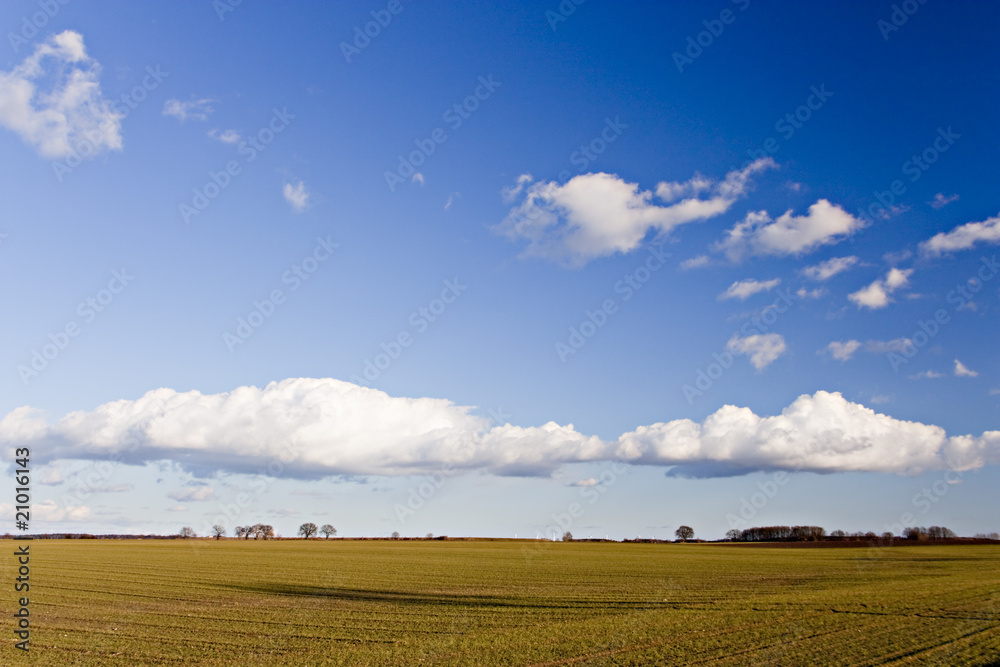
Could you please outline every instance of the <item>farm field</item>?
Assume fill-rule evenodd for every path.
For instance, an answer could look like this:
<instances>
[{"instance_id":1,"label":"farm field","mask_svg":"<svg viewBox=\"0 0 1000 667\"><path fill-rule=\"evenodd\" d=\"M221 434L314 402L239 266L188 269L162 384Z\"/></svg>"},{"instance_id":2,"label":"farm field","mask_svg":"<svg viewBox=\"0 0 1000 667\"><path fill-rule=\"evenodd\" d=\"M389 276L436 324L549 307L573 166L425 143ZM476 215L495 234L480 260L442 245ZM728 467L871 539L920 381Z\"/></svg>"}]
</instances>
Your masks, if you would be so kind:
<instances>
[{"instance_id":1,"label":"farm field","mask_svg":"<svg viewBox=\"0 0 1000 667\"><path fill-rule=\"evenodd\" d=\"M67 665L747 665L1000 665L1000 546L925 546L882 549L777 549L738 545L579 543L515 541L314 541L153 541L42 540L31 542L31 654L25 658L8 642L2 664ZM14 580L12 557L2 564L7 581ZM13 591L5 595L5 609L13 609Z\"/></svg>"}]
</instances>

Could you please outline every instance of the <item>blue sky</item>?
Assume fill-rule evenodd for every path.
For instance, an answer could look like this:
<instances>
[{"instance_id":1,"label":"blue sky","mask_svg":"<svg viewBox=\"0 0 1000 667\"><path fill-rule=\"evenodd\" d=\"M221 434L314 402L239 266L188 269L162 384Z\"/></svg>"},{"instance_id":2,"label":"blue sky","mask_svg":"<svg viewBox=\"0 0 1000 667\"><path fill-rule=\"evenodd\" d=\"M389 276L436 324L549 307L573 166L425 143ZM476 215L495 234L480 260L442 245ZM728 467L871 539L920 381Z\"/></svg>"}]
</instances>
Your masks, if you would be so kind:
<instances>
[{"instance_id":1,"label":"blue sky","mask_svg":"<svg viewBox=\"0 0 1000 667\"><path fill-rule=\"evenodd\" d=\"M265 522L288 536L304 521L334 524L342 535L424 534L530 536L569 528L575 535L668 536L683 522L708 539L747 525L807 523L854 531L940 523L964 535L993 530L1000 458L997 259L1000 229L994 165L998 156L997 7L988 2L763 6L758 2L661 3L297 3L294 9L264 3L189 1L166 4L15 1L0 7L0 193L0 271L7 286L0 340L0 441L8 461L17 447L31 446L36 531L159 532Z\"/></svg>"}]
</instances>

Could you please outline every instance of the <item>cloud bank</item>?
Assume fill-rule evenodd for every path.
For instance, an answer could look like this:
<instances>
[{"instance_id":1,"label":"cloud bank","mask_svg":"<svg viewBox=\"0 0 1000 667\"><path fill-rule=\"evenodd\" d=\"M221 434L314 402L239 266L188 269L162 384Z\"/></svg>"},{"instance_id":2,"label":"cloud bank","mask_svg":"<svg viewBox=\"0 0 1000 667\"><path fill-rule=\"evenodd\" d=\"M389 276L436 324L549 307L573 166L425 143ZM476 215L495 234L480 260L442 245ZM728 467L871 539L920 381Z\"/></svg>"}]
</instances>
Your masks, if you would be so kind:
<instances>
[{"instance_id":1,"label":"cloud bank","mask_svg":"<svg viewBox=\"0 0 1000 667\"><path fill-rule=\"evenodd\" d=\"M219 472L258 473L279 477L313 479L336 475L408 475L445 469L482 471L500 475L547 476L566 463L621 459L645 465L674 466L673 474L731 475L757 470L783 469L822 472L866 471L907 474L945 468L970 469L1000 462L1000 430L949 438L941 427L898 420L824 391L800 396L778 416L758 416L749 409L726 405L700 422L684 419L642 426L611 441L581 434L570 424L563 426L550 422L536 428L496 424L444 399L392 397L383 392L333 379L296 378L217 394L156 389L137 399L108 402L91 411L72 412L51 425L40 412L28 407L17 408L0 420L0 446L9 462L16 447L31 446L36 463L64 459L115 459L137 464L168 460L207 477ZM211 493L211 487L195 487L183 500L200 500Z\"/></svg>"}]
</instances>

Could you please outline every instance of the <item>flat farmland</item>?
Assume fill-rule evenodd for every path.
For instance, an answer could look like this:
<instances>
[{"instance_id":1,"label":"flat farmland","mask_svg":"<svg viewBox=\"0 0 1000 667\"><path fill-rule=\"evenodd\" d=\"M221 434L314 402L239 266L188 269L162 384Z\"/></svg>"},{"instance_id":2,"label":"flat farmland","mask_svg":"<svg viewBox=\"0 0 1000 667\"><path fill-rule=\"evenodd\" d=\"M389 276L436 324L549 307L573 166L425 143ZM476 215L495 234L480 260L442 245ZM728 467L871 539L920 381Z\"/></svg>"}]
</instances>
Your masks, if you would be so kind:
<instances>
[{"instance_id":1,"label":"flat farmland","mask_svg":"<svg viewBox=\"0 0 1000 667\"><path fill-rule=\"evenodd\" d=\"M885 549L773 549L745 545L574 543L518 541L314 541L202 541L39 540L31 542L31 653L15 651L9 633L2 662L42 665L747 665L1000 665L1000 545L894 547ZM1 560L7 582L15 579L13 556ZM5 609L15 610L13 592L6 593Z\"/></svg>"}]
</instances>

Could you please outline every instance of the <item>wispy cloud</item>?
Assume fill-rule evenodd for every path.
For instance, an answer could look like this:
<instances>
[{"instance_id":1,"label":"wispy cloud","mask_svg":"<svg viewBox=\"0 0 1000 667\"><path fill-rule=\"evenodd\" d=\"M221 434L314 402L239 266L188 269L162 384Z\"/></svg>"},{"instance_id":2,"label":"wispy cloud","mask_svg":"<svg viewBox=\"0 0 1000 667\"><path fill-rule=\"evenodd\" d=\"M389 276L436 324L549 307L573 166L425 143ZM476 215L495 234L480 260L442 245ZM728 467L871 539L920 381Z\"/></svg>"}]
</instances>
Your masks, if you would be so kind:
<instances>
[{"instance_id":1,"label":"wispy cloud","mask_svg":"<svg viewBox=\"0 0 1000 667\"><path fill-rule=\"evenodd\" d=\"M934 209L940 209L959 199L959 195L955 194L954 195L946 196L939 191L929 203Z\"/></svg>"},{"instance_id":2,"label":"wispy cloud","mask_svg":"<svg viewBox=\"0 0 1000 667\"><path fill-rule=\"evenodd\" d=\"M201 99L194 99L187 101L182 101L178 99L170 99L165 102L162 113L163 115L172 116L183 122L189 119L205 121L213 110L212 104L216 101L210 98L203 98Z\"/></svg>"},{"instance_id":3,"label":"wispy cloud","mask_svg":"<svg viewBox=\"0 0 1000 667\"><path fill-rule=\"evenodd\" d=\"M840 273L844 272L854 267L859 261L856 256L846 256L844 257L835 257L815 265L807 267L801 270L802 275L816 281L825 281Z\"/></svg>"},{"instance_id":4,"label":"wispy cloud","mask_svg":"<svg viewBox=\"0 0 1000 667\"><path fill-rule=\"evenodd\" d=\"M977 377L979 373L970 369L957 359L954 359L954 375L960 377Z\"/></svg>"},{"instance_id":5,"label":"wispy cloud","mask_svg":"<svg viewBox=\"0 0 1000 667\"><path fill-rule=\"evenodd\" d=\"M726 300L736 298L741 300L745 300L751 296L758 293L769 291L781 283L780 277L765 281L758 281L754 279L749 279L735 282L716 298L720 300Z\"/></svg>"},{"instance_id":6,"label":"wispy cloud","mask_svg":"<svg viewBox=\"0 0 1000 667\"><path fill-rule=\"evenodd\" d=\"M217 129L213 129L208 132L208 136L221 142L230 144L234 144L240 141L241 135L236 130L230 129L221 132Z\"/></svg>"},{"instance_id":7,"label":"wispy cloud","mask_svg":"<svg viewBox=\"0 0 1000 667\"><path fill-rule=\"evenodd\" d=\"M515 185L503 191L507 201L522 200L494 230L514 240L527 240L529 244L523 255L549 259L571 266L581 266L595 258L636 250L650 231L663 235L683 224L704 220L723 214L750 189L752 176L776 165L770 158L763 158L740 170L730 172L722 182L713 182L697 174L687 182L660 182L652 193L613 174L590 173L577 176L562 184L552 181L529 184L530 175L522 175Z\"/></svg>"},{"instance_id":8,"label":"wispy cloud","mask_svg":"<svg viewBox=\"0 0 1000 667\"><path fill-rule=\"evenodd\" d=\"M301 212L307 208L310 195L302 181L300 181L296 184L286 183L283 187L283 195L285 199L291 206L295 212Z\"/></svg>"},{"instance_id":9,"label":"wispy cloud","mask_svg":"<svg viewBox=\"0 0 1000 667\"><path fill-rule=\"evenodd\" d=\"M99 81L101 70L99 63L87 55L82 34L67 30L36 46L34 52L10 71L0 72L0 125L12 131L45 158L58 159L78 153L89 158L106 150L122 150L121 121L124 115L114 110L109 101L103 97Z\"/></svg>"}]
</instances>

